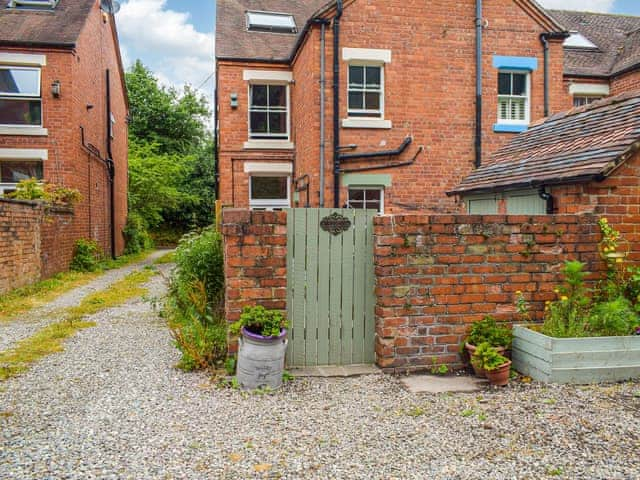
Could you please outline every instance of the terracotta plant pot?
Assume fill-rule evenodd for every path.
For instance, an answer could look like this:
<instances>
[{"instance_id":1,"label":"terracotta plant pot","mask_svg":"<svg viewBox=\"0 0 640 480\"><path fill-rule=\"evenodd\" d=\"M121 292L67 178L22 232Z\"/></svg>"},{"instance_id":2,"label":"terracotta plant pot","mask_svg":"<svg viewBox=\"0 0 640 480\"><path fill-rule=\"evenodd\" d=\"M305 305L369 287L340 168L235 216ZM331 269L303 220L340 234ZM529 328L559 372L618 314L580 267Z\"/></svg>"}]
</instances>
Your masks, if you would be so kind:
<instances>
[{"instance_id":1,"label":"terracotta plant pot","mask_svg":"<svg viewBox=\"0 0 640 480\"><path fill-rule=\"evenodd\" d=\"M512 363L513 362L509 361L497 369L490 371L486 371L486 376L489 381L492 385L500 386L504 386L508 384L510 376L510 368Z\"/></svg>"},{"instance_id":2,"label":"terracotta plant pot","mask_svg":"<svg viewBox=\"0 0 640 480\"><path fill-rule=\"evenodd\" d=\"M486 378L486 373L484 369L480 366L475 365L473 361L473 356L475 352L477 347L468 343L465 343L465 347L468 353L471 363L473 369L476 376L480 378ZM494 348L499 354L504 355L505 353L505 348L500 346Z\"/></svg>"}]
</instances>

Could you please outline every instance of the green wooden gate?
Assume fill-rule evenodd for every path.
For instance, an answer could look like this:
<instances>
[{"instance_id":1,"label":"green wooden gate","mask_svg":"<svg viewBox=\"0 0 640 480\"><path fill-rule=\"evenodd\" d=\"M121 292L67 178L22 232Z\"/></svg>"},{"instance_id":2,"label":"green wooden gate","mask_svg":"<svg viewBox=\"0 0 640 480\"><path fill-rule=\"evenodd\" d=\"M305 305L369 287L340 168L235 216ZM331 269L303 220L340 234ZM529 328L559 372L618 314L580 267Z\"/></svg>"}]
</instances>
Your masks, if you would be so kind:
<instances>
[{"instance_id":1,"label":"green wooden gate","mask_svg":"<svg viewBox=\"0 0 640 480\"><path fill-rule=\"evenodd\" d=\"M287 364L293 367L373 363L375 359L374 336L375 332L374 313L375 306L373 260L373 218L378 213L374 210L340 209L288 209L288 253L287 257L288 279L287 305L290 324L289 348L287 354ZM340 214L350 222L346 231L331 233L322 228L321 223L332 214ZM337 216L332 224L339 223L338 229L343 230L348 224Z\"/></svg>"}]
</instances>

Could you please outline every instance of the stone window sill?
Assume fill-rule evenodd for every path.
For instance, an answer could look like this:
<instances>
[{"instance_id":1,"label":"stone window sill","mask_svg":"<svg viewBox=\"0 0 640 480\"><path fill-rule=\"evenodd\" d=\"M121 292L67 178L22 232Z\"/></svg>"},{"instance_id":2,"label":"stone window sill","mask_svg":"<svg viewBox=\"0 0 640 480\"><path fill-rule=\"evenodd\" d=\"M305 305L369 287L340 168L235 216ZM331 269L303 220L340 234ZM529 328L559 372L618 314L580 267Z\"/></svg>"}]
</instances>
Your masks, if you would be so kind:
<instances>
[{"instance_id":1,"label":"stone window sill","mask_svg":"<svg viewBox=\"0 0 640 480\"><path fill-rule=\"evenodd\" d=\"M40 127L16 126L0 126L0 135L32 136L48 136L48 129Z\"/></svg>"}]
</instances>

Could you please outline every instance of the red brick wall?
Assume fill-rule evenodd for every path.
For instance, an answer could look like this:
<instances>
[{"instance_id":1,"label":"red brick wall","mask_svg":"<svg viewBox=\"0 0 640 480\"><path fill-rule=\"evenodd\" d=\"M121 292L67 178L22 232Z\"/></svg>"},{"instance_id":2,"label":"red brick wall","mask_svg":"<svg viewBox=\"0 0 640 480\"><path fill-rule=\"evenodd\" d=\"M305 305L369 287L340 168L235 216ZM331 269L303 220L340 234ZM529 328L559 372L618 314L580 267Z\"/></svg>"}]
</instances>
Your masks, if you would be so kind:
<instances>
[{"instance_id":1,"label":"red brick wall","mask_svg":"<svg viewBox=\"0 0 640 480\"><path fill-rule=\"evenodd\" d=\"M43 216L41 222L41 231L40 235L41 247L42 278L47 278L56 274L67 270L73 257L75 245L75 239L73 233L76 228L75 223L77 220L73 209L66 207L43 207Z\"/></svg>"},{"instance_id":2,"label":"red brick wall","mask_svg":"<svg viewBox=\"0 0 640 480\"><path fill-rule=\"evenodd\" d=\"M636 70L631 72L612 78L611 83L611 94L614 95L625 92L630 91L640 90L640 70Z\"/></svg>"},{"instance_id":3,"label":"red brick wall","mask_svg":"<svg viewBox=\"0 0 640 480\"><path fill-rule=\"evenodd\" d=\"M461 367L458 347L473 322L489 315L508 322L518 321L514 303L516 291L521 290L530 303L533 317L541 319L545 301L555 299L553 289L560 281L560 270L565 260L576 259L586 262L595 279L603 267L597 249L600 234L596 215L577 215L535 216L392 215L377 217L374 224L375 248L377 357L379 366L389 371L419 370L431 367L435 363ZM245 210L228 209L223 211L222 230L224 237L226 288L226 316L229 322L237 320L244 306L255 304L286 311L286 286L287 221L285 212L252 212Z\"/></svg>"},{"instance_id":4,"label":"red brick wall","mask_svg":"<svg viewBox=\"0 0 640 480\"><path fill-rule=\"evenodd\" d=\"M218 62L217 68L218 96L219 100L219 114L218 119L220 132L218 162L221 181L220 185L219 198L225 206L249 207L249 189L248 185L249 177L244 171L244 162L249 161L261 161L292 162L294 158L294 152L289 150L244 150L243 145L248 139L248 112L249 96L248 83L242 80L244 69L290 70L289 67L277 65L242 63ZM230 97L232 93L238 95L239 107L233 110L230 105ZM291 139L295 138L296 132L296 126L292 121L291 130Z\"/></svg>"},{"instance_id":5,"label":"red brick wall","mask_svg":"<svg viewBox=\"0 0 640 480\"><path fill-rule=\"evenodd\" d=\"M459 345L467 333L471 323L489 315L508 322L519 321L514 305L516 291L522 291L531 304L531 311L540 318L546 300L554 299L553 287L560 281L559 272L565 259L578 259L587 262L589 271L596 272L602 267L597 251L599 232L595 216L455 216L397 215L376 218L374 228L376 239L374 250L377 280L377 337L376 352L379 366L388 371L400 372L427 369L435 363L460 367Z\"/></svg>"},{"instance_id":6,"label":"red brick wall","mask_svg":"<svg viewBox=\"0 0 640 480\"><path fill-rule=\"evenodd\" d=\"M238 319L244 306L260 305L270 309L286 310L286 298L287 276L286 267L287 245L287 212L251 212L247 210L224 209L222 221L222 233L224 237L225 279L225 309L227 321L233 322ZM229 347L235 350L235 343Z\"/></svg>"},{"instance_id":7,"label":"red brick wall","mask_svg":"<svg viewBox=\"0 0 640 480\"><path fill-rule=\"evenodd\" d=\"M385 66L385 118L393 122L392 130L356 129L341 129L341 145L358 144L358 153L397 148L408 134L414 136L414 144L399 160L410 159L420 144L427 149L412 166L374 172L391 174L393 186L386 190L386 213L420 209L441 212L458 211L458 204L444 194L472 170L474 157L475 91L475 0L433 0L426 9L423 1L411 0L401 2L356 2L346 7L341 24L341 47L388 49L392 50L392 62ZM492 66L493 55L537 57L539 66L532 76L532 121L543 117L543 49L538 36L547 30L512 0L491 0L486 2L484 16L488 23L484 33L484 100L483 133L484 159L511 138L513 134L494 134L493 127L497 120L497 70ZM220 138L221 200L238 207L247 205L246 175L242 170L242 158L274 158L274 152L241 152L243 143L247 138L247 84L242 79L243 68L287 68L282 66L218 62L220 102ZM292 87L292 139L295 143L295 176L311 175L311 204L317 207L319 195L319 55L319 27L314 25L292 65L295 83ZM327 31L326 66L326 206L333 206L332 143L332 33L330 27ZM561 42L551 42L550 55L551 112L569 109L572 101L563 88L563 52ZM347 117L347 62L341 62L341 119ZM233 110L229 108L229 94L233 92L239 94L240 108ZM343 190L340 205L344 204L346 196ZM287 155L281 151L279 160Z\"/></svg>"},{"instance_id":8,"label":"red brick wall","mask_svg":"<svg viewBox=\"0 0 640 480\"><path fill-rule=\"evenodd\" d=\"M0 135L0 148L30 148L47 149L49 158L44 163L44 180L80 190L84 198L75 208L75 220L72 227L66 230L72 242L80 238L92 238L99 242L106 253L110 254L110 204L109 183L104 163L81 147L80 127L85 127L85 141L96 147L104 159L107 155L106 82L106 69L111 69L111 103L116 122L112 147L116 170L116 250L119 255L125 250L122 230L126 222L127 208L127 109L117 50L109 17L103 17L97 0L78 39L76 49L70 50L2 47L1 51L47 55L47 65L42 68L42 92L43 126L48 129L48 136L42 137ZM58 99L52 96L50 86L55 79L61 82L61 95Z\"/></svg>"},{"instance_id":9,"label":"red brick wall","mask_svg":"<svg viewBox=\"0 0 640 480\"><path fill-rule=\"evenodd\" d=\"M67 269L73 250L73 243L65 231L73 227L73 211L65 208L50 208L35 202L8 200L0 198L0 293L32 283Z\"/></svg>"},{"instance_id":10,"label":"red brick wall","mask_svg":"<svg viewBox=\"0 0 640 480\"><path fill-rule=\"evenodd\" d=\"M584 184L554 187L550 191L555 196L558 213L565 214L594 213L607 218L612 225L622 233L624 238L630 242L631 258L636 261L640 260L640 185L638 180L640 176L640 153L636 153L613 173L610 177L601 182L592 182Z\"/></svg>"},{"instance_id":11,"label":"red brick wall","mask_svg":"<svg viewBox=\"0 0 640 480\"><path fill-rule=\"evenodd\" d=\"M32 283L38 280L41 274L40 253L40 223L41 213L40 206L31 202L24 202L10 201L0 198L0 293Z\"/></svg>"}]
</instances>

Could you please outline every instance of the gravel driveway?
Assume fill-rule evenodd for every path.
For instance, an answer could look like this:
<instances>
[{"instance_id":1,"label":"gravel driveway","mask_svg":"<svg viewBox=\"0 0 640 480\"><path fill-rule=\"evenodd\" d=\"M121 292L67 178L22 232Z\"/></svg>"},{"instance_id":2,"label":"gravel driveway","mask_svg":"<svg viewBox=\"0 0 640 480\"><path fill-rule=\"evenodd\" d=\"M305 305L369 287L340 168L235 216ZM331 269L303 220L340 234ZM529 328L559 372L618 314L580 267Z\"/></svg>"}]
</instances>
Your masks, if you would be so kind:
<instances>
[{"instance_id":1,"label":"gravel driveway","mask_svg":"<svg viewBox=\"0 0 640 480\"><path fill-rule=\"evenodd\" d=\"M85 285L73 289L61 295L51 302L43 306L30 311L8 322L0 322L0 351L6 350L12 344L31 335L48 324L61 320L57 312L65 308L76 306L84 297L97 291L105 289L130 273L152 263L167 253L167 250L157 250L148 255L144 260L116 269L108 270L95 279Z\"/></svg>"},{"instance_id":2,"label":"gravel driveway","mask_svg":"<svg viewBox=\"0 0 640 480\"><path fill-rule=\"evenodd\" d=\"M166 329L149 304L140 299L94 316L98 326L82 331L66 343L66 351L46 358L24 375L0 385L0 478L5 479L180 479L235 479L258 478L317 479L607 479L640 479L640 383L592 387L564 387L522 383L477 394L433 395L411 395L392 376L378 375L347 379L300 379L273 395L246 394L233 390L215 388L204 374L184 374L172 368L178 358ZM149 282L154 296L165 290L159 275Z\"/></svg>"}]
</instances>

